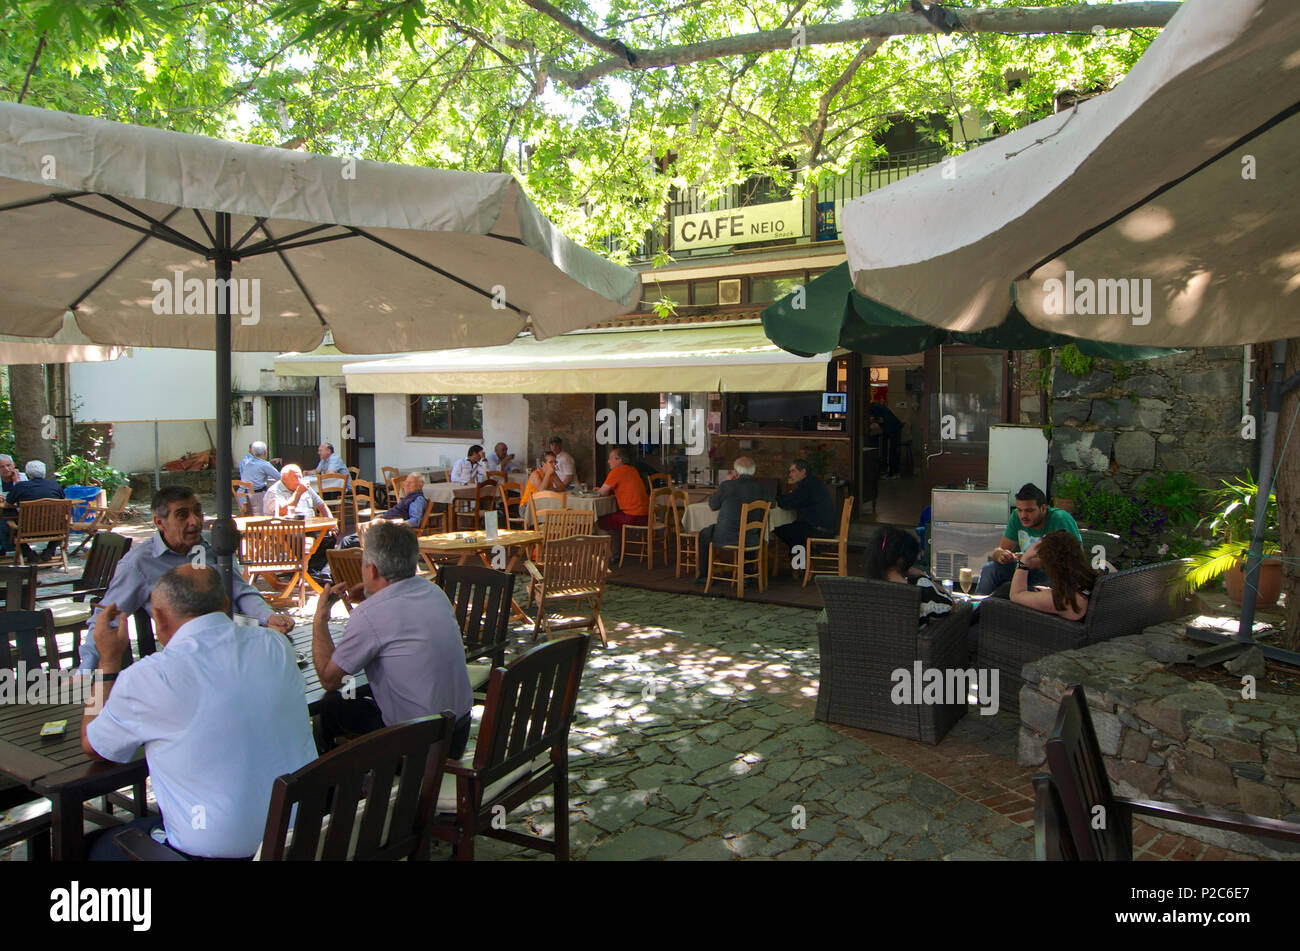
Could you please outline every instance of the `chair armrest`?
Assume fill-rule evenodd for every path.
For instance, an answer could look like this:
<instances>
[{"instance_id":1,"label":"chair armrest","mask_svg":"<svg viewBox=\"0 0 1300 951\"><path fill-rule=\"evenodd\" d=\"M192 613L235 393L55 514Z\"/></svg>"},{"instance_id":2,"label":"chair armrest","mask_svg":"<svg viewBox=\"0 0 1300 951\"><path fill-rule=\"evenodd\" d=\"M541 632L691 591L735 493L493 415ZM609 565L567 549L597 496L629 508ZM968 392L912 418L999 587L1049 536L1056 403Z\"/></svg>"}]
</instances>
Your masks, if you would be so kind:
<instances>
[{"instance_id":1,"label":"chair armrest","mask_svg":"<svg viewBox=\"0 0 1300 951\"><path fill-rule=\"evenodd\" d=\"M972 611L971 604L957 604L949 614L933 617L918 633L919 658L934 666L943 667L956 666L965 667L968 650L967 643Z\"/></svg>"},{"instance_id":2,"label":"chair armrest","mask_svg":"<svg viewBox=\"0 0 1300 951\"><path fill-rule=\"evenodd\" d=\"M115 837L114 842L132 861L187 861L185 858L164 844L158 843L139 828L124 831Z\"/></svg>"},{"instance_id":3,"label":"chair armrest","mask_svg":"<svg viewBox=\"0 0 1300 951\"><path fill-rule=\"evenodd\" d=\"M1144 815L1192 824L1218 828L1254 835L1300 842L1300 824L1256 816L1181 804L1115 797L1117 802L1128 808L1135 815Z\"/></svg>"},{"instance_id":4,"label":"chair armrest","mask_svg":"<svg viewBox=\"0 0 1300 951\"><path fill-rule=\"evenodd\" d=\"M444 766L445 772L460 777L472 777L477 775L477 771L471 767L462 766L459 762L448 759Z\"/></svg>"},{"instance_id":5,"label":"chair armrest","mask_svg":"<svg viewBox=\"0 0 1300 951\"><path fill-rule=\"evenodd\" d=\"M990 635L1011 637L1021 639L1031 636L1035 643L1056 649L1043 653L1050 653L1082 646L1087 639L1088 629L1084 621L1072 621L999 598L987 598L980 608L981 641L985 641Z\"/></svg>"},{"instance_id":6,"label":"chair armrest","mask_svg":"<svg viewBox=\"0 0 1300 951\"><path fill-rule=\"evenodd\" d=\"M527 560L523 563L525 568L532 578L535 581L539 582L543 580L543 576L540 570L532 560Z\"/></svg>"}]
</instances>

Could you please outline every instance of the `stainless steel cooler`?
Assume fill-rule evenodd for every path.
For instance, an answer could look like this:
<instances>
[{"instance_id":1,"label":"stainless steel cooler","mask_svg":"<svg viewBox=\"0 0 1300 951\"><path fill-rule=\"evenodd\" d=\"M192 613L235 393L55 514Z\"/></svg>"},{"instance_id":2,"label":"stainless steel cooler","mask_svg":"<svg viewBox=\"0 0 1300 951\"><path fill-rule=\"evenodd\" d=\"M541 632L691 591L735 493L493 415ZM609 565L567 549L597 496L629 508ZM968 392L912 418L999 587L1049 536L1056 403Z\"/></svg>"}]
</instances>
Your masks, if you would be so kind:
<instances>
[{"instance_id":1,"label":"stainless steel cooler","mask_svg":"<svg viewBox=\"0 0 1300 951\"><path fill-rule=\"evenodd\" d=\"M932 495L930 532L931 574L938 579L951 579L956 583L961 567L973 568L977 582L979 570L988 559L988 553L996 548L1005 530L1011 509L1011 492L974 489L933 489Z\"/></svg>"}]
</instances>

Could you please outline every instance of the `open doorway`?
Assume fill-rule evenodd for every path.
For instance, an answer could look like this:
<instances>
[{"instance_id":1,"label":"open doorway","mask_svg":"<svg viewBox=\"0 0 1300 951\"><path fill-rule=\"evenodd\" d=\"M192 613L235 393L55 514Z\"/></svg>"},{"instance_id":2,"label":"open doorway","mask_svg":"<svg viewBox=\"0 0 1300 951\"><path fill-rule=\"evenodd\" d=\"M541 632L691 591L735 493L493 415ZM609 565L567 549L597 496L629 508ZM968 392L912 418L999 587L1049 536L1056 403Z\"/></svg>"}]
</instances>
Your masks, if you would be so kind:
<instances>
[{"instance_id":1,"label":"open doorway","mask_svg":"<svg viewBox=\"0 0 1300 951\"><path fill-rule=\"evenodd\" d=\"M861 460L859 468L859 511L867 522L907 526L915 526L925 505L926 488L919 450L923 440L924 376L924 353L890 356L863 355L860 376L860 410L857 414Z\"/></svg>"}]
</instances>

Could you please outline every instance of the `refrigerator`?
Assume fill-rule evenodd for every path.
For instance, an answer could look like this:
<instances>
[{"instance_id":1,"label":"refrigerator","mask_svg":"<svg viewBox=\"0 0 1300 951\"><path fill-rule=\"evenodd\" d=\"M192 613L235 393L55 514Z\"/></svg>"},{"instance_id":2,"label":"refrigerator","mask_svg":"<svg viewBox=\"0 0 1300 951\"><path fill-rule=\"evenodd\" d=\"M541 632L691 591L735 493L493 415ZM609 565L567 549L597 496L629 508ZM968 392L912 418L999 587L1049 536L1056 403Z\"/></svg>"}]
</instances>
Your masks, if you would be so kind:
<instances>
[{"instance_id":1,"label":"refrigerator","mask_svg":"<svg viewBox=\"0 0 1300 951\"><path fill-rule=\"evenodd\" d=\"M938 580L950 579L957 584L960 568L970 567L977 583L979 571L988 559L988 553L997 547L1005 531L1012 507L1011 492L1004 490L966 489L932 489L930 536L930 573Z\"/></svg>"}]
</instances>

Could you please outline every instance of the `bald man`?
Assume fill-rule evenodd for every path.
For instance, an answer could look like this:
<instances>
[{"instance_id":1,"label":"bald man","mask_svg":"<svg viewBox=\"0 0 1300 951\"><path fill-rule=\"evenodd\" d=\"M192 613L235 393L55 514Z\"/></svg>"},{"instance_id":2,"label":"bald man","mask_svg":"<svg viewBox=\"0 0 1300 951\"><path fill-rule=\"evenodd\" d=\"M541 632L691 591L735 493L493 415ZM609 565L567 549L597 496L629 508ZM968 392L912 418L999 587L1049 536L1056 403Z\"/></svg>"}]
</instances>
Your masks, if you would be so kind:
<instances>
[{"instance_id":1,"label":"bald man","mask_svg":"<svg viewBox=\"0 0 1300 951\"><path fill-rule=\"evenodd\" d=\"M710 542L720 546L736 545L738 541L741 509L745 503L761 500L771 500L771 496L764 485L755 480L756 464L750 457L738 457L733 464L733 470L729 477L720 484L709 500L710 508L719 513L716 523L701 530L699 536L699 555L695 585L702 586L706 584Z\"/></svg>"}]
</instances>

